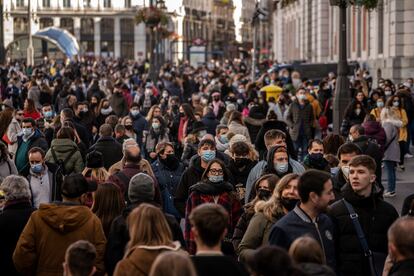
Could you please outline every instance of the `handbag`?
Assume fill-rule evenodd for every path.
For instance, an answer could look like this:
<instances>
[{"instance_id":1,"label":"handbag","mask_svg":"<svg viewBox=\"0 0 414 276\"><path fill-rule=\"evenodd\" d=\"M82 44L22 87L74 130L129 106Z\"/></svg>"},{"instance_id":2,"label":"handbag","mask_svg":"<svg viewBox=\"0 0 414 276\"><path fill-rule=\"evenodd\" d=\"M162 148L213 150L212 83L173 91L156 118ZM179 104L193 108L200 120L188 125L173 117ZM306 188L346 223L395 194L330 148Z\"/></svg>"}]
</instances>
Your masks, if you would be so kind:
<instances>
[{"instance_id":1,"label":"handbag","mask_svg":"<svg viewBox=\"0 0 414 276\"><path fill-rule=\"evenodd\" d=\"M328 128L328 119L326 115L326 113L329 103L329 99L327 99L325 105L322 115L319 118L319 123L320 129L325 130Z\"/></svg>"},{"instance_id":2,"label":"handbag","mask_svg":"<svg viewBox=\"0 0 414 276\"><path fill-rule=\"evenodd\" d=\"M355 211L351 204L344 199L342 200L349 214L361 246L363 250L364 256L368 258L371 276L378 276L382 275L382 273L387 255L383 253L377 252L372 252L369 248L368 243L365 237L365 235L358 219L358 215Z\"/></svg>"}]
</instances>

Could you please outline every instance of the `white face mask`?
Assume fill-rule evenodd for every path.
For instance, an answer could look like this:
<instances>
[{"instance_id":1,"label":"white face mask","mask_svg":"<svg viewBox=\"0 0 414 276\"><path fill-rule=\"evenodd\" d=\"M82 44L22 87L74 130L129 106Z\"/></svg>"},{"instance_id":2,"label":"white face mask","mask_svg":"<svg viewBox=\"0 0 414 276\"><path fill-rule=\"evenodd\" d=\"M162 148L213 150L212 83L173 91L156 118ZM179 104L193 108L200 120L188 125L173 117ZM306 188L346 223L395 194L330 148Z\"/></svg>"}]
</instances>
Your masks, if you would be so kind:
<instances>
[{"instance_id":1,"label":"white face mask","mask_svg":"<svg viewBox=\"0 0 414 276\"><path fill-rule=\"evenodd\" d=\"M349 166L342 166L341 169L342 172L344 177L348 180L349 176Z\"/></svg>"},{"instance_id":2,"label":"white face mask","mask_svg":"<svg viewBox=\"0 0 414 276\"><path fill-rule=\"evenodd\" d=\"M355 109L355 111L356 115L360 115L361 111L361 109Z\"/></svg>"}]
</instances>

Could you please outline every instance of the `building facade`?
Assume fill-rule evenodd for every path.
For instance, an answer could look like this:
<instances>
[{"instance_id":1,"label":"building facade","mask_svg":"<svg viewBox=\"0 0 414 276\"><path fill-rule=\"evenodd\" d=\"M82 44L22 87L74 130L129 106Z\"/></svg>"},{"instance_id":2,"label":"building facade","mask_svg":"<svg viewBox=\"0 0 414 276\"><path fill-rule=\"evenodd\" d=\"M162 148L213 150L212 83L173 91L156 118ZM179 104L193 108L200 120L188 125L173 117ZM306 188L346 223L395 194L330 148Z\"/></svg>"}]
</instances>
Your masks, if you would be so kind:
<instances>
[{"instance_id":1,"label":"building facade","mask_svg":"<svg viewBox=\"0 0 414 276\"><path fill-rule=\"evenodd\" d=\"M349 6L347 10L347 51L349 60L358 62L364 68L368 69L376 81L380 77L400 81L408 77L414 76L414 0L379 0L378 7L371 12L361 7ZM338 60L339 8L330 5L328 0L281 0L273 13L273 38L272 49L276 60L280 62L291 62L295 60L302 60L312 63L336 62Z\"/></svg>"},{"instance_id":2,"label":"building facade","mask_svg":"<svg viewBox=\"0 0 414 276\"><path fill-rule=\"evenodd\" d=\"M32 34L41 29L51 26L62 28L73 34L78 41L82 55L105 56L109 56L117 58L140 59L144 59L146 55L146 36L144 24L135 24L134 17L137 9L142 5L143 1L135 0L39 0L35 1L31 0L31 30ZM28 0L4 0L4 14L3 18L4 26L4 38L6 46L18 37L28 35Z\"/></svg>"},{"instance_id":3,"label":"building facade","mask_svg":"<svg viewBox=\"0 0 414 276\"><path fill-rule=\"evenodd\" d=\"M243 46L246 50L250 50L252 47L253 38L252 25L252 21L253 15L255 11L255 0L242 0L241 25L240 33L241 37L241 41Z\"/></svg>"}]
</instances>

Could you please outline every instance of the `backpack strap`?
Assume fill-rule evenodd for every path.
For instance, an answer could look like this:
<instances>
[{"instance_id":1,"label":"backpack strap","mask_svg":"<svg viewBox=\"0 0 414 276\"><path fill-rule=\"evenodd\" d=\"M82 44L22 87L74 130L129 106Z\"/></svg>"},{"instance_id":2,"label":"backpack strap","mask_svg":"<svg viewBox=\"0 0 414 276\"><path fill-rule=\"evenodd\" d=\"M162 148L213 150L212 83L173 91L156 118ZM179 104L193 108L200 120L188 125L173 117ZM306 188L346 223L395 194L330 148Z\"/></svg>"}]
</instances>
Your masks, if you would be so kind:
<instances>
[{"instance_id":1,"label":"backpack strap","mask_svg":"<svg viewBox=\"0 0 414 276\"><path fill-rule=\"evenodd\" d=\"M64 164L66 164L70 159L78 150L79 149L75 147L63 161Z\"/></svg>"}]
</instances>

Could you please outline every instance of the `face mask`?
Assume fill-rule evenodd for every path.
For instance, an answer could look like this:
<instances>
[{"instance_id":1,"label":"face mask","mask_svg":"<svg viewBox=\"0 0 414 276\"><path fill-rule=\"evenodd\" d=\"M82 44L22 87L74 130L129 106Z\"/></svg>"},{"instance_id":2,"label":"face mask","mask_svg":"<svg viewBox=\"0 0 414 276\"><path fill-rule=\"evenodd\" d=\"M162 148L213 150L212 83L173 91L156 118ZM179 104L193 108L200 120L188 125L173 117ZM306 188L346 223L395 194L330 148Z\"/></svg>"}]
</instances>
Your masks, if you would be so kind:
<instances>
[{"instance_id":1,"label":"face mask","mask_svg":"<svg viewBox=\"0 0 414 276\"><path fill-rule=\"evenodd\" d=\"M216 156L216 152L211 150L206 150L201 153L201 159L205 162L209 162L215 158Z\"/></svg>"},{"instance_id":2,"label":"face mask","mask_svg":"<svg viewBox=\"0 0 414 276\"><path fill-rule=\"evenodd\" d=\"M237 99L237 102L240 106L243 102L243 99Z\"/></svg>"},{"instance_id":3,"label":"face mask","mask_svg":"<svg viewBox=\"0 0 414 276\"><path fill-rule=\"evenodd\" d=\"M88 112L88 108L84 108L81 112L86 113Z\"/></svg>"},{"instance_id":4,"label":"face mask","mask_svg":"<svg viewBox=\"0 0 414 276\"><path fill-rule=\"evenodd\" d=\"M303 101L306 100L307 96L306 98L306 95L302 94L298 95L297 97L299 101Z\"/></svg>"},{"instance_id":5,"label":"face mask","mask_svg":"<svg viewBox=\"0 0 414 276\"><path fill-rule=\"evenodd\" d=\"M53 112L51 111L47 111L43 113L45 118L49 118L53 117Z\"/></svg>"},{"instance_id":6,"label":"face mask","mask_svg":"<svg viewBox=\"0 0 414 276\"><path fill-rule=\"evenodd\" d=\"M342 166L341 169L342 172L344 177L347 179L349 178L349 166Z\"/></svg>"},{"instance_id":7,"label":"face mask","mask_svg":"<svg viewBox=\"0 0 414 276\"><path fill-rule=\"evenodd\" d=\"M106 108L107 109L103 108L101 110L101 114L104 115L108 115L112 112L112 108L110 107Z\"/></svg>"},{"instance_id":8,"label":"face mask","mask_svg":"<svg viewBox=\"0 0 414 276\"><path fill-rule=\"evenodd\" d=\"M168 98L169 94L168 96L168 93L163 93L162 96L164 98Z\"/></svg>"},{"instance_id":9,"label":"face mask","mask_svg":"<svg viewBox=\"0 0 414 276\"><path fill-rule=\"evenodd\" d=\"M179 163L179 161L177 157L175 157L175 154L167 154L165 159L160 158L160 161L167 167L171 169L174 169L178 167Z\"/></svg>"},{"instance_id":10,"label":"face mask","mask_svg":"<svg viewBox=\"0 0 414 276\"><path fill-rule=\"evenodd\" d=\"M380 101L379 102L378 100L376 104L378 108L380 108L384 107L384 102Z\"/></svg>"},{"instance_id":11,"label":"face mask","mask_svg":"<svg viewBox=\"0 0 414 276\"><path fill-rule=\"evenodd\" d=\"M348 136L348 140L351 142L353 142L354 139L352 135L351 134Z\"/></svg>"},{"instance_id":12,"label":"face mask","mask_svg":"<svg viewBox=\"0 0 414 276\"><path fill-rule=\"evenodd\" d=\"M355 111L356 115L359 115L361 113L361 109L356 109Z\"/></svg>"},{"instance_id":13,"label":"face mask","mask_svg":"<svg viewBox=\"0 0 414 276\"><path fill-rule=\"evenodd\" d=\"M289 211L293 210L299 201L299 199L293 199L285 198L281 198L280 201L283 207Z\"/></svg>"},{"instance_id":14,"label":"face mask","mask_svg":"<svg viewBox=\"0 0 414 276\"><path fill-rule=\"evenodd\" d=\"M334 167L330 168L330 171L332 175L335 175L339 172L340 168L338 167Z\"/></svg>"},{"instance_id":15,"label":"face mask","mask_svg":"<svg viewBox=\"0 0 414 276\"><path fill-rule=\"evenodd\" d=\"M152 123L152 128L155 129L159 129L160 128L160 124L158 123L154 123L156 122Z\"/></svg>"},{"instance_id":16,"label":"face mask","mask_svg":"<svg viewBox=\"0 0 414 276\"><path fill-rule=\"evenodd\" d=\"M257 192L258 198L261 200L265 200L265 201L269 199L270 198L272 193L271 192L271 191L264 189L259 189Z\"/></svg>"},{"instance_id":17,"label":"face mask","mask_svg":"<svg viewBox=\"0 0 414 276\"><path fill-rule=\"evenodd\" d=\"M125 129L130 130L134 129L133 128L133 126L131 125L125 125Z\"/></svg>"},{"instance_id":18,"label":"face mask","mask_svg":"<svg viewBox=\"0 0 414 276\"><path fill-rule=\"evenodd\" d=\"M145 96L151 96L152 94L152 90L145 90Z\"/></svg>"},{"instance_id":19,"label":"face mask","mask_svg":"<svg viewBox=\"0 0 414 276\"><path fill-rule=\"evenodd\" d=\"M131 110L131 112L130 112L133 117L134 115L134 117L138 115L139 113L139 111L137 110Z\"/></svg>"},{"instance_id":20,"label":"face mask","mask_svg":"<svg viewBox=\"0 0 414 276\"><path fill-rule=\"evenodd\" d=\"M43 165L40 163L32 165L31 166L31 170L35 173L41 173L43 169Z\"/></svg>"},{"instance_id":21,"label":"face mask","mask_svg":"<svg viewBox=\"0 0 414 276\"><path fill-rule=\"evenodd\" d=\"M393 105L394 107L398 107L399 106L399 102L397 101L393 101Z\"/></svg>"},{"instance_id":22,"label":"face mask","mask_svg":"<svg viewBox=\"0 0 414 276\"><path fill-rule=\"evenodd\" d=\"M32 128L23 128L22 131L23 135L27 137L31 135L33 131L32 132Z\"/></svg>"},{"instance_id":23,"label":"face mask","mask_svg":"<svg viewBox=\"0 0 414 276\"><path fill-rule=\"evenodd\" d=\"M235 158L234 161L234 163L237 168L241 168L249 164L250 163L250 159L246 158Z\"/></svg>"},{"instance_id":24,"label":"face mask","mask_svg":"<svg viewBox=\"0 0 414 276\"><path fill-rule=\"evenodd\" d=\"M208 103L208 99L204 98L203 99L202 97L201 102L203 105L207 105Z\"/></svg>"},{"instance_id":25,"label":"face mask","mask_svg":"<svg viewBox=\"0 0 414 276\"><path fill-rule=\"evenodd\" d=\"M208 178L210 182L214 183L218 183L223 181L224 180L224 176L222 175L211 175L213 176L209 176Z\"/></svg>"},{"instance_id":26,"label":"face mask","mask_svg":"<svg viewBox=\"0 0 414 276\"><path fill-rule=\"evenodd\" d=\"M392 95L392 91L387 90L386 92L385 90L385 95L387 96L391 96Z\"/></svg>"},{"instance_id":27,"label":"face mask","mask_svg":"<svg viewBox=\"0 0 414 276\"><path fill-rule=\"evenodd\" d=\"M245 89L241 88L237 90L239 91L238 92L242 94L243 93L245 93Z\"/></svg>"},{"instance_id":28,"label":"face mask","mask_svg":"<svg viewBox=\"0 0 414 276\"><path fill-rule=\"evenodd\" d=\"M321 153L312 153L311 155L310 153L310 158L314 161L318 162L319 160L319 162L322 161L323 157L323 154Z\"/></svg>"},{"instance_id":29,"label":"face mask","mask_svg":"<svg viewBox=\"0 0 414 276\"><path fill-rule=\"evenodd\" d=\"M288 163L275 163L274 166L275 169L278 173L283 174L287 172L288 170Z\"/></svg>"},{"instance_id":30,"label":"face mask","mask_svg":"<svg viewBox=\"0 0 414 276\"><path fill-rule=\"evenodd\" d=\"M183 112L179 112L180 117L185 117L185 113Z\"/></svg>"},{"instance_id":31,"label":"face mask","mask_svg":"<svg viewBox=\"0 0 414 276\"><path fill-rule=\"evenodd\" d=\"M227 137L228 136L223 135L220 135L219 141L223 144L227 144L229 141Z\"/></svg>"},{"instance_id":32,"label":"face mask","mask_svg":"<svg viewBox=\"0 0 414 276\"><path fill-rule=\"evenodd\" d=\"M218 97L213 97L213 100L216 102L220 100L220 98Z\"/></svg>"}]
</instances>

